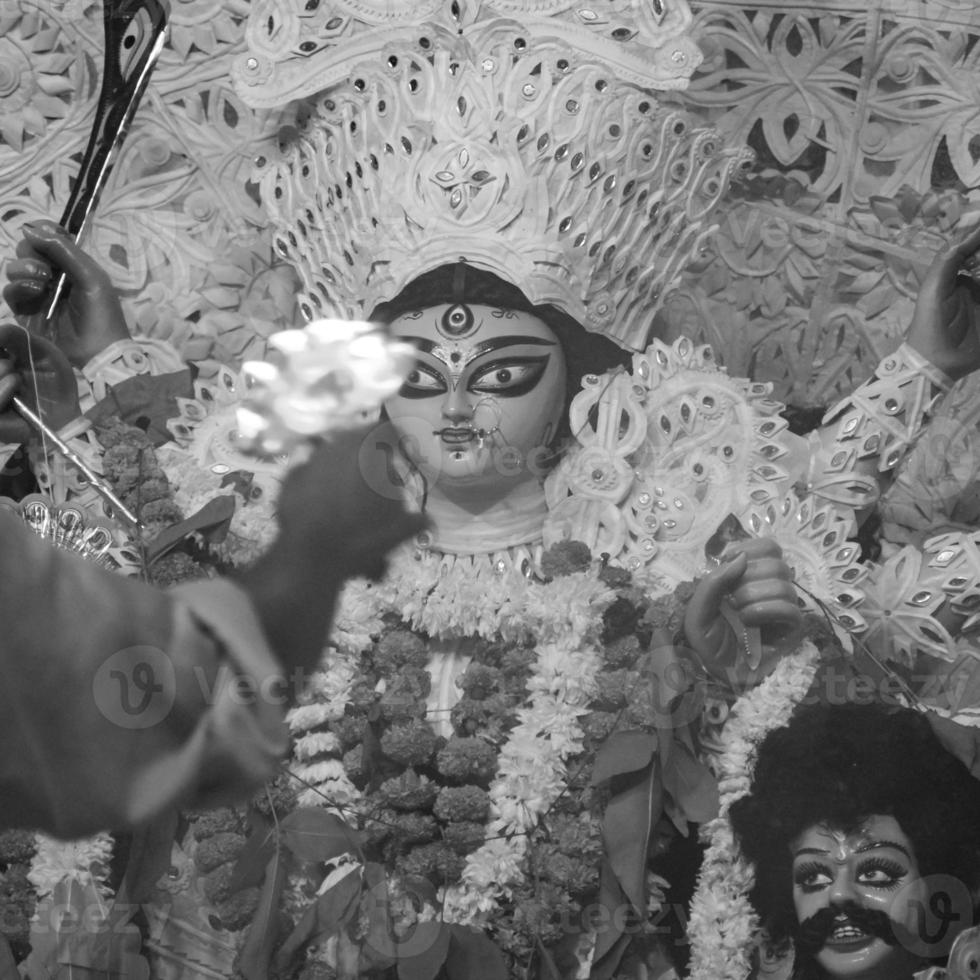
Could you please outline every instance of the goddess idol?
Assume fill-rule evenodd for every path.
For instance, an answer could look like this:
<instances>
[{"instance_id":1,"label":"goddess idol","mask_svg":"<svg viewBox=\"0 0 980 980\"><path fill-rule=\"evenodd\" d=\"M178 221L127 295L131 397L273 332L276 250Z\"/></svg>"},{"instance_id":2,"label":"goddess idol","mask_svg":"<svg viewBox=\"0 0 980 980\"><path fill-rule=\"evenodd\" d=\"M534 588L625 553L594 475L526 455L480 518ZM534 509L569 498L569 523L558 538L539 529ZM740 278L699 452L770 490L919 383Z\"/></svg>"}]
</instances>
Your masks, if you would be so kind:
<instances>
[{"instance_id":1,"label":"goddess idol","mask_svg":"<svg viewBox=\"0 0 980 980\"><path fill-rule=\"evenodd\" d=\"M805 696L825 647L844 645L848 663L870 656L884 674L953 660L980 595L974 535L945 534L872 567L851 538L952 381L980 365L973 284L960 273L980 243L977 233L939 255L923 287L906 342L808 438L792 434L768 385L730 377L705 346L657 338L658 314L680 270L710 244L712 210L749 157L656 96L684 84L699 61L684 0L619 0L595 6L558 0L256 2L233 81L250 106L283 113L280 140L257 157L254 176L280 251L298 270L306 319L378 320L415 352L400 392L387 400L359 461L377 493L407 495L431 522L378 583L354 582L343 595L322 663L291 713L294 750L282 780L245 812L188 815L147 912L148 951L162 976L280 976L574 977L667 976L687 970L682 924L659 928L681 902L656 861L693 852L700 825L708 852L689 920L691 978L747 977L760 963L758 924L748 909L749 871L727 877L724 809L749 760L731 748L744 698L762 716L769 696L786 711ZM244 563L263 547L283 460L243 452L238 411L243 401L272 427L278 419L247 384L265 370L227 368L179 397L155 456L185 514L230 487L238 502L221 554ZM167 380L182 365L167 345L110 333L82 369L97 401L137 372ZM35 288L40 262L76 253L55 228L43 228L10 268L12 304ZM312 405L338 381L306 353L282 369ZM99 462L98 441L85 421L72 430ZM43 484L56 488L55 464L36 460Z\"/></svg>"}]
</instances>

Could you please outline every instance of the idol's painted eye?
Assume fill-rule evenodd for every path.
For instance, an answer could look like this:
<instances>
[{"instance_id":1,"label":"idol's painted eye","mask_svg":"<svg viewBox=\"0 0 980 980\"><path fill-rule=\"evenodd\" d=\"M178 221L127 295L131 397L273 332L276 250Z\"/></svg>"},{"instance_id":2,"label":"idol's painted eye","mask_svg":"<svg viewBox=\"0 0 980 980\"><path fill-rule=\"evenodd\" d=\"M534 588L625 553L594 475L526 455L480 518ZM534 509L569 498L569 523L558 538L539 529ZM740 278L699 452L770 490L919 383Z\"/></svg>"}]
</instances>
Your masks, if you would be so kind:
<instances>
[{"instance_id":1,"label":"idol's painted eye","mask_svg":"<svg viewBox=\"0 0 980 980\"><path fill-rule=\"evenodd\" d=\"M440 374L417 361L407 376L399 392L400 396L404 398L426 398L445 393L448 389L446 382Z\"/></svg>"},{"instance_id":2,"label":"idol's painted eye","mask_svg":"<svg viewBox=\"0 0 980 980\"><path fill-rule=\"evenodd\" d=\"M834 879L833 870L828 866L819 862L807 862L799 865L794 869L793 876L794 884L805 893L813 893L821 890L831 885Z\"/></svg>"},{"instance_id":3,"label":"idol's painted eye","mask_svg":"<svg viewBox=\"0 0 980 980\"><path fill-rule=\"evenodd\" d=\"M880 857L872 857L861 863L858 868L857 875L857 880L860 884L883 889L890 889L898 886L907 873L907 869L897 862Z\"/></svg>"},{"instance_id":4,"label":"idol's painted eye","mask_svg":"<svg viewBox=\"0 0 980 980\"><path fill-rule=\"evenodd\" d=\"M496 361L474 373L468 385L468 390L479 393L487 393L510 397L526 394L534 388L540 380L546 369L549 355L537 357L515 357Z\"/></svg>"}]
</instances>

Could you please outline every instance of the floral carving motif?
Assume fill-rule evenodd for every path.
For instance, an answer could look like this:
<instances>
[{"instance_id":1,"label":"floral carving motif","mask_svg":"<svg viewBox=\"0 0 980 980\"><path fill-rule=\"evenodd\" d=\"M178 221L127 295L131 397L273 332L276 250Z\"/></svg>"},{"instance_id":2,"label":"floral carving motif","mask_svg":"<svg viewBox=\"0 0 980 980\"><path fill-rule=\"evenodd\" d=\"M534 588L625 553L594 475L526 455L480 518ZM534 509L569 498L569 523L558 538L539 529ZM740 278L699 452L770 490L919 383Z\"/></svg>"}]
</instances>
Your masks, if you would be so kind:
<instances>
[{"instance_id":1,"label":"floral carving motif","mask_svg":"<svg viewBox=\"0 0 980 980\"><path fill-rule=\"evenodd\" d=\"M862 381L879 358L898 345L908 323L917 286L935 251L975 221L980 177L980 114L977 109L976 43L980 20L975 7L953 0L918 6L883 0L867 12L791 2L761 7L706 1L696 11L705 63L681 101L698 105L727 137L745 139L758 154L755 175L730 197L710 250L684 277L684 285L667 305L668 338L683 334L710 342L731 371L774 382L777 396L796 405L827 405Z\"/></svg>"},{"instance_id":2,"label":"floral carving motif","mask_svg":"<svg viewBox=\"0 0 980 980\"><path fill-rule=\"evenodd\" d=\"M80 53L74 50L72 17L80 10L81 4L63 4L43 13L33 4L14 2L0 3L0 146L7 151L1 158L5 164L7 153L22 153L26 146L48 135L53 123L78 114L76 94L87 82L87 70Z\"/></svg>"},{"instance_id":3,"label":"floral carving motif","mask_svg":"<svg viewBox=\"0 0 980 980\"><path fill-rule=\"evenodd\" d=\"M701 20L706 58L689 98L722 117L724 132L744 138L753 135L753 145L780 167L807 171L815 191L823 193L840 185L846 178L849 146L855 133L855 114L861 80L852 66L860 60L866 44L865 25L861 19L824 17L814 21L809 10L763 11L728 7L724 10L706 10Z\"/></svg>"}]
</instances>

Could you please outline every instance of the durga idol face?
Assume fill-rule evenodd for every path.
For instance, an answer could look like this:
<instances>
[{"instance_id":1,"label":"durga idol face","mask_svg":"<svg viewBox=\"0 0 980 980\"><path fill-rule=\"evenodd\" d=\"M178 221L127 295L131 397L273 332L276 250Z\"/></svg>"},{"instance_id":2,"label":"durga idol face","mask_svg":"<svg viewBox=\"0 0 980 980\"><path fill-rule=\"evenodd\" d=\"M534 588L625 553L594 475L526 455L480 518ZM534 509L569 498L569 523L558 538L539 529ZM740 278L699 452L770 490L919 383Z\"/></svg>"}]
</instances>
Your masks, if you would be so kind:
<instances>
[{"instance_id":1,"label":"durga idol face","mask_svg":"<svg viewBox=\"0 0 980 980\"><path fill-rule=\"evenodd\" d=\"M386 413L399 436L401 450L432 485L448 490L455 486L505 487L530 475L541 476L565 405L565 361L559 338L542 320L528 313L501 309L486 305L445 304L401 315L390 324L391 335L414 345L418 356L399 393L385 403Z\"/></svg>"}]
</instances>

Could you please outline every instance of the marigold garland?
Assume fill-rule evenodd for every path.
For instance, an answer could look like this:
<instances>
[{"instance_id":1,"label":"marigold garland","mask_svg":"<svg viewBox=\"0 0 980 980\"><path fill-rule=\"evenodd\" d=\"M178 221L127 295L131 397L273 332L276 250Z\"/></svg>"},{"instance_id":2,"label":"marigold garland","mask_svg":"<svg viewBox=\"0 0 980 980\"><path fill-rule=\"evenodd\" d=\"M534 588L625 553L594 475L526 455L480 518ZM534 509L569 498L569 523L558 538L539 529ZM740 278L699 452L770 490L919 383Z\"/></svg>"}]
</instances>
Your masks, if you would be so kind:
<instances>
[{"instance_id":1,"label":"marigold garland","mask_svg":"<svg viewBox=\"0 0 980 980\"><path fill-rule=\"evenodd\" d=\"M654 628L677 632L691 587L682 587L676 596L653 601L633 585L630 573L587 562L572 561L573 544L548 553L542 565L555 575L550 581L530 580L518 569L493 567L487 562L402 552L382 584L351 583L342 596L325 665L289 718L297 741L289 772L301 782L299 803L320 806L364 827L369 854L376 854L394 876L389 881L429 879L443 886L438 898L442 920L485 928L518 965L536 954L536 944L566 941L569 921L581 925L582 909L595 897L602 851L596 797L586 784L596 749L615 728L633 729L649 721L647 707L637 689L637 666L646 649L636 635L648 637ZM434 735L425 717L430 678L426 669L433 642L431 630L445 643L461 645L472 659L457 683L462 697L452 710L452 735L446 741ZM320 943L309 951L307 962L329 965L337 954L336 945ZM316 891L315 879L291 883L292 896ZM472 575L488 579L474 591Z\"/></svg>"},{"instance_id":2,"label":"marigold garland","mask_svg":"<svg viewBox=\"0 0 980 980\"><path fill-rule=\"evenodd\" d=\"M0 833L0 905L0 920L4 925L4 934L17 961L22 960L29 950L30 923L37 903L37 892L29 877L32 861L38 849L38 837L30 831L9 830Z\"/></svg>"}]
</instances>

